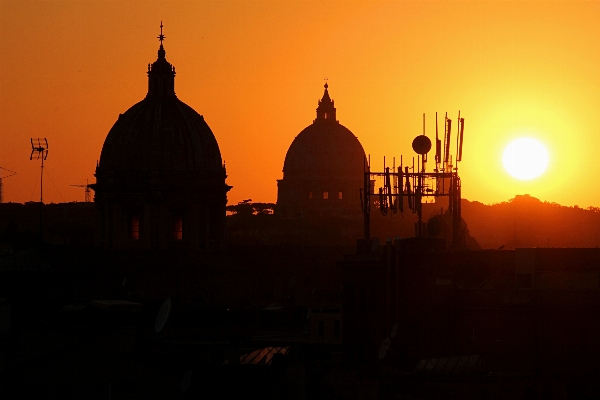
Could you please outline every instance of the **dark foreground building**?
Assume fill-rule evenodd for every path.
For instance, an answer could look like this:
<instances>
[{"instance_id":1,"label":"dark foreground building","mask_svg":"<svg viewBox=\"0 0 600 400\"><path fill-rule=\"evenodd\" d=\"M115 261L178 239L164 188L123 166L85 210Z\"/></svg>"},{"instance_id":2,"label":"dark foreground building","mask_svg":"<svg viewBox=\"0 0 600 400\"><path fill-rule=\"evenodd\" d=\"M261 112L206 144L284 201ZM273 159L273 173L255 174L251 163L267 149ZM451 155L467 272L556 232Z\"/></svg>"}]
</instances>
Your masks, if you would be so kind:
<instances>
[{"instance_id":1,"label":"dark foreground building","mask_svg":"<svg viewBox=\"0 0 600 400\"><path fill-rule=\"evenodd\" d=\"M378 252L347 257L342 263L344 294L343 304L344 352L347 361L370 376L379 396L385 392L434 398L445 392L445 398L592 398L599 393L600 345L596 338L600 335L600 249L554 249L550 248L472 251L446 251L439 240L409 240L386 243Z\"/></svg>"}]
</instances>

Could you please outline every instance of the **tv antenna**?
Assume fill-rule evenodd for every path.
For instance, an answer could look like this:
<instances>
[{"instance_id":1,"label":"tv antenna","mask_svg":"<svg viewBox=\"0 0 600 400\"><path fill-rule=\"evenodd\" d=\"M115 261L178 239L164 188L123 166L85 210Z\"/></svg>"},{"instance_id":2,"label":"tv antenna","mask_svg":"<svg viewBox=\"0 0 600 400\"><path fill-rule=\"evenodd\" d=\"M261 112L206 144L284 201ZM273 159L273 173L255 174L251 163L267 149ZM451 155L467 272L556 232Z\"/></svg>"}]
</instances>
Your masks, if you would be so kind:
<instances>
[{"instance_id":1,"label":"tv antenna","mask_svg":"<svg viewBox=\"0 0 600 400\"><path fill-rule=\"evenodd\" d=\"M16 174L16 172L6 169L7 168L0 167L0 203L3 203L3 181L1 181L5 178L7 178ZM6 173L3 173L2 170L6 171Z\"/></svg>"},{"instance_id":2,"label":"tv antenna","mask_svg":"<svg viewBox=\"0 0 600 400\"><path fill-rule=\"evenodd\" d=\"M91 185L89 183L87 179L86 178L86 183L85 185L79 184L73 184L69 186L77 187L81 187L85 188L85 194L84 201L87 202L91 202L91 188L90 190Z\"/></svg>"},{"instance_id":3,"label":"tv antenna","mask_svg":"<svg viewBox=\"0 0 600 400\"><path fill-rule=\"evenodd\" d=\"M48 155L48 142L46 138L42 139L39 138L35 139L31 138L31 143L32 149L30 157L30 160L33 160L34 154L36 155L36 160L41 160L41 168L40 191L40 203L43 203L43 180L44 162Z\"/></svg>"}]
</instances>

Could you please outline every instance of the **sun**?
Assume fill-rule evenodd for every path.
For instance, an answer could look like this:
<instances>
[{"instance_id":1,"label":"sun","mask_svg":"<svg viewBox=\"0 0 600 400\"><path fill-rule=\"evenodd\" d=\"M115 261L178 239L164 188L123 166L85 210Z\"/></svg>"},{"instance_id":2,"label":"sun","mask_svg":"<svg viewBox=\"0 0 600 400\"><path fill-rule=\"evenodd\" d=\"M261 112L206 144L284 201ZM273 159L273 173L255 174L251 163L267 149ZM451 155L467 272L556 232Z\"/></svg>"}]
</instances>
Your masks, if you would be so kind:
<instances>
[{"instance_id":1,"label":"sun","mask_svg":"<svg viewBox=\"0 0 600 400\"><path fill-rule=\"evenodd\" d=\"M540 176L547 168L549 161L548 153L544 145L540 142L532 138L524 137L513 141L505 148L502 159L505 170L512 176L521 180L529 180Z\"/></svg>"}]
</instances>

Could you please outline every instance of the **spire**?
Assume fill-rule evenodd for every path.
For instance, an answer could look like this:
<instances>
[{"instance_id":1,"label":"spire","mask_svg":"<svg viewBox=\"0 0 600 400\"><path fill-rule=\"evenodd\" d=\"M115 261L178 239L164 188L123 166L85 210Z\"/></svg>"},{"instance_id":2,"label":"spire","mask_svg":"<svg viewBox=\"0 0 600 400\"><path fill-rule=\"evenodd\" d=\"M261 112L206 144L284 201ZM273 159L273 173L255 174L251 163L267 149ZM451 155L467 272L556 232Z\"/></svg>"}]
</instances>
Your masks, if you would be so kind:
<instances>
[{"instance_id":1,"label":"spire","mask_svg":"<svg viewBox=\"0 0 600 400\"><path fill-rule=\"evenodd\" d=\"M322 98L318 103L317 113L317 117L316 121L331 121L336 122L336 109L334 106L334 101L330 97L328 91L328 83L326 82L324 86L325 90L324 89L324 94ZM325 80L327 81L327 77Z\"/></svg>"},{"instance_id":2,"label":"spire","mask_svg":"<svg viewBox=\"0 0 600 400\"><path fill-rule=\"evenodd\" d=\"M166 59L166 51L164 50L163 43L165 36L163 33L163 26L161 20L160 33L158 37L160 43L157 60L152 64L148 64L148 76L149 80L147 97L154 96L175 96L174 86L175 68Z\"/></svg>"}]
</instances>

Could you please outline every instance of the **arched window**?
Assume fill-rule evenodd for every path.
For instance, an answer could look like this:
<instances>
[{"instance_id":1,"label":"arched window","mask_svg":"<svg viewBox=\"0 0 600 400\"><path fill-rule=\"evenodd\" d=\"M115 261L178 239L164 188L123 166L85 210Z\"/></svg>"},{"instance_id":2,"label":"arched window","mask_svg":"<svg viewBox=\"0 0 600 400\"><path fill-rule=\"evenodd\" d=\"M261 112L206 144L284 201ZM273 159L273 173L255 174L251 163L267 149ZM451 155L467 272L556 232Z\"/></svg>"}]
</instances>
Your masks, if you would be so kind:
<instances>
[{"instance_id":1,"label":"arched window","mask_svg":"<svg viewBox=\"0 0 600 400\"><path fill-rule=\"evenodd\" d=\"M328 199L328 192L323 192L323 199Z\"/></svg>"},{"instance_id":2,"label":"arched window","mask_svg":"<svg viewBox=\"0 0 600 400\"><path fill-rule=\"evenodd\" d=\"M133 240L138 240L139 238L139 225L140 219L139 215L135 214L130 216L129 223L129 238Z\"/></svg>"},{"instance_id":3,"label":"arched window","mask_svg":"<svg viewBox=\"0 0 600 400\"><path fill-rule=\"evenodd\" d=\"M182 216L176 216L174 222L174 239L177 240L182 240L183 238L183 220Z\"/></svg>"},{"instance_id":4,"label":"arched window","mask_svg":"<svg viewBox=\"0 0 600 400\"><path fill-rule=\"evenodd\" d=\"M324 114L324 119L328 119L328 113L324 113L323 116Z\"/></svg>"},{"instance_id":5,"label":"arched window","mask_svg":"<svg viewBox=\"0 0 600 400\"><path fill-rule=\"evenodd\" d=\"M308 197L310 199L314 198L313 197L313 192L309 192Z\"/></svg>"},{"instance_id":6,"label":"arched window","mask_svg":"<svg viewBox=\"0 0 600 400\"><path fill-rule=\"evenodd\" d=\"M338 194L338 199L341 200L342 200L343 196L342 191L339 191Z\"/></svg>"}]
</instances>

